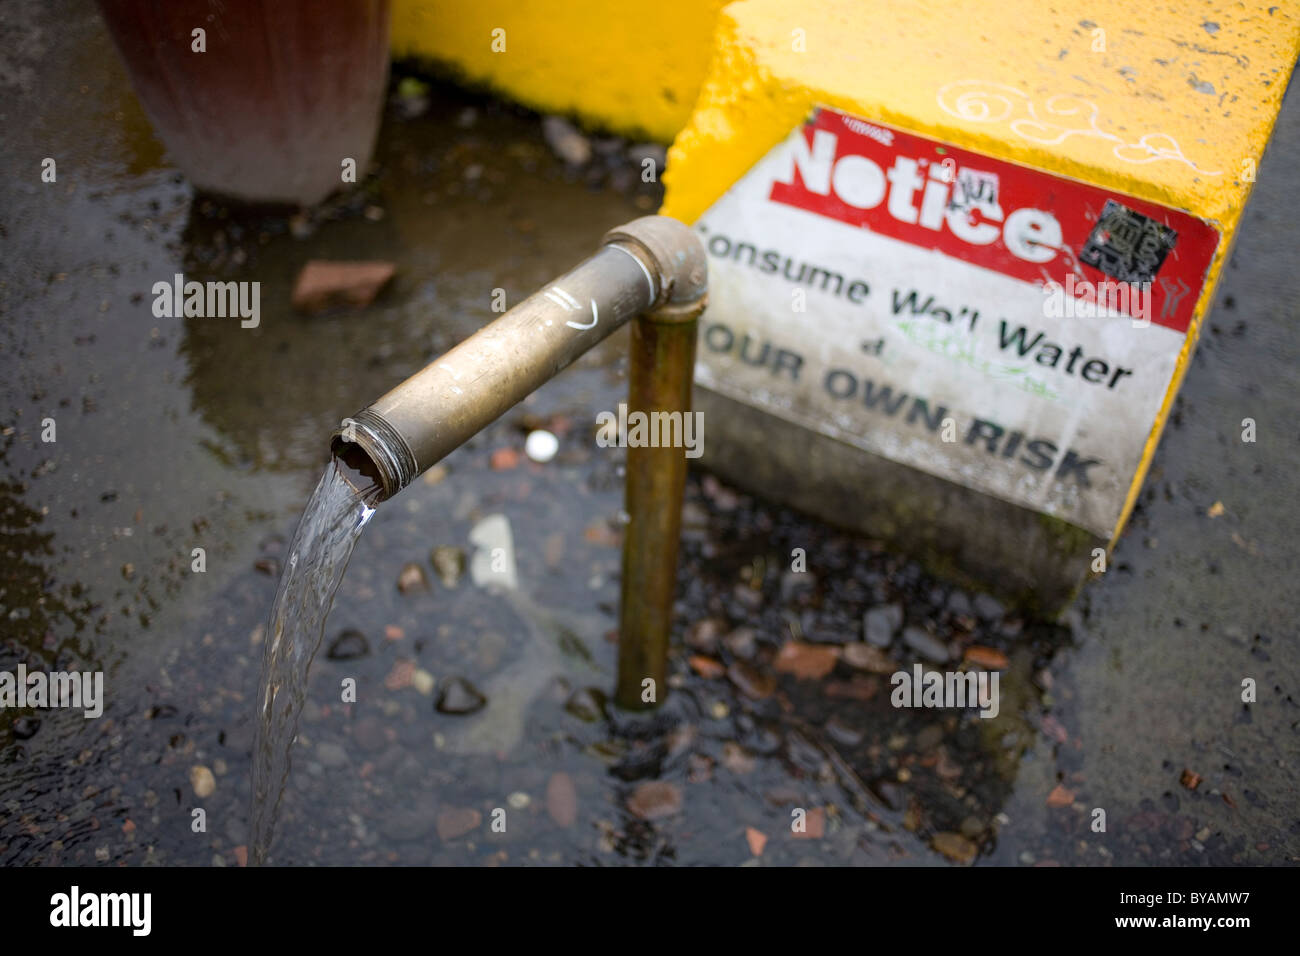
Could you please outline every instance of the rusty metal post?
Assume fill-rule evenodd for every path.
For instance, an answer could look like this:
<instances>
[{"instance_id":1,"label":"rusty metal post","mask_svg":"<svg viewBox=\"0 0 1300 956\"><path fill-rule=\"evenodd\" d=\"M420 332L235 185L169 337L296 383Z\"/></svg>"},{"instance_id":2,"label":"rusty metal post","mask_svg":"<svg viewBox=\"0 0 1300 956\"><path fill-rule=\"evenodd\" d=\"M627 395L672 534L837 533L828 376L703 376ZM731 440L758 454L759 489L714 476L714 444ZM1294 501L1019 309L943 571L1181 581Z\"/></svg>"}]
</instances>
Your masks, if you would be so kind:
<instances>
[{"instance_id":1,"label":"rusty metal post","mask_svg":"<svg viewBox=\"0 0 1300 956\"><path fill-rule=\"evenodd\" d=\"M626 463L625 508L628 518L623 545L616 705L629 710L645 710L659 706L667 693L667 662L673 614L680 529L687 461L684 447L628 447ZM680 415L684 435L685 417L691 413L698 317L706 306L707 272L702 245L694 235L680 228L663 238L675 244L674 254L690 257L699 267L686 270L692 281L674 290L663 306L642 315L632 324L629 357L628 417L635 413Z\"/></svg>"}]
</instances>

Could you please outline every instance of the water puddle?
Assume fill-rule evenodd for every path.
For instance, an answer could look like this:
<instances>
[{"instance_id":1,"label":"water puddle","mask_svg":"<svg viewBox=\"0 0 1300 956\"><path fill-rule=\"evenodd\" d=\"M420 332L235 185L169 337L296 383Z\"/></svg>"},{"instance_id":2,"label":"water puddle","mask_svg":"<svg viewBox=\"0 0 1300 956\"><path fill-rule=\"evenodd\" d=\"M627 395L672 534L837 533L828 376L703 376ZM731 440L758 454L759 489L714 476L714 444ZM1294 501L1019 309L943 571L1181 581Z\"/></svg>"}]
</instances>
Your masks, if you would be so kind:
<instances>
[{"instance_id":1,"label":"water puddle","mask_svg":"<svg viewBox=\"0 0 1300 956\"><path fill-rule=\"evenodd\" d=\"M251 859L255 865L266 861L291 762L291 752L306 695L308 671L321 643L326 620L358 537L373 514L379 490L333 458L317 485L295 532L270 616L259 690L260 714L253 757Z\"/></svg>"}]
</instances>

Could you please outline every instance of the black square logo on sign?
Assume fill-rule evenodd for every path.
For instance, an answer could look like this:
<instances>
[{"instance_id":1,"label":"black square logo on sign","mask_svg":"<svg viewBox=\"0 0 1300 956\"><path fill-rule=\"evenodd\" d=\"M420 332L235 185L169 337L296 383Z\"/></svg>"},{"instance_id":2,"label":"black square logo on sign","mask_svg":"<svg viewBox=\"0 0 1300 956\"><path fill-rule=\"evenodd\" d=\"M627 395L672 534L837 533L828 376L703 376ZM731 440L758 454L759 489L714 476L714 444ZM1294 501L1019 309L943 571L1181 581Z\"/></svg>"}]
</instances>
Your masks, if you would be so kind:
<instances>
[{"instance_id":1,"label":"black square logo on sign","mask_svg":"<svg viewBox=\"0 0 1300 956\"><path fill-rule=\"evenodd\" d=\"M1177 238L1177 231L1113 200L1108 200L1079 257L1080 261L1121 282L1130 283L1151 283Z\"/></svg>"}]
</instances>

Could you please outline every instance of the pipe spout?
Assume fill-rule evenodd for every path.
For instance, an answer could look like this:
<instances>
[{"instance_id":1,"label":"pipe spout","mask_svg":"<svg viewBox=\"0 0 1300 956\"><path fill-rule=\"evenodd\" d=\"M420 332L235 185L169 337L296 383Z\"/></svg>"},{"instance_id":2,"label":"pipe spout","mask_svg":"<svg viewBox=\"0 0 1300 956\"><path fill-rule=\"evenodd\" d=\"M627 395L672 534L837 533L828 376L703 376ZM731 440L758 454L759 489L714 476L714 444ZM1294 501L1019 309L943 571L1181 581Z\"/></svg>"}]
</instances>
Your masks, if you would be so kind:
<instances>
[{"instance_id":1,"label":"pipe spout","mask_svg":"<svg viewBox=\"0 0 1300 956\"><path fill-rule=\"evenodd\" d=\"M370 405L345 420L332 439L332 450L355 486L381 501L389 498L635 316L650 313L665 321L694 319L705 306L707 273L704 249L692 229L668 217L652 216L638 219L608 232L599 251L434 361Z\"/></svg>"}]
</instances>

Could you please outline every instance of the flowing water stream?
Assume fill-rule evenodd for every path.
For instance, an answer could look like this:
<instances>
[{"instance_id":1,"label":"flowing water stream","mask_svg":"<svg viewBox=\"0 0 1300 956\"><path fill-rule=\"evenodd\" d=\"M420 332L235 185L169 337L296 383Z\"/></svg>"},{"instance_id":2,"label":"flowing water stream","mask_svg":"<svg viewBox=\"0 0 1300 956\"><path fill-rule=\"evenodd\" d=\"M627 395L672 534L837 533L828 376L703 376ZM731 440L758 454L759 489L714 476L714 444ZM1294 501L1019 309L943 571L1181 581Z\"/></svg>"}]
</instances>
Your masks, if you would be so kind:
<instances>
[{"instance_id":1,"label":"flowing water stream","mask_svg":"<svg viewBox=\"0 0 1300 956\"><path fill-rule=\"evenodd\" d=\"M255 865L266 862L281 801L290 770L291 752L306 695L308 671L321 643L325 622L356 542L373 513L379 490L334 458L321 477L294 534L269 621L259 690L260 714L253 758L251 860Z\"/></svg>"}]
</instances>

